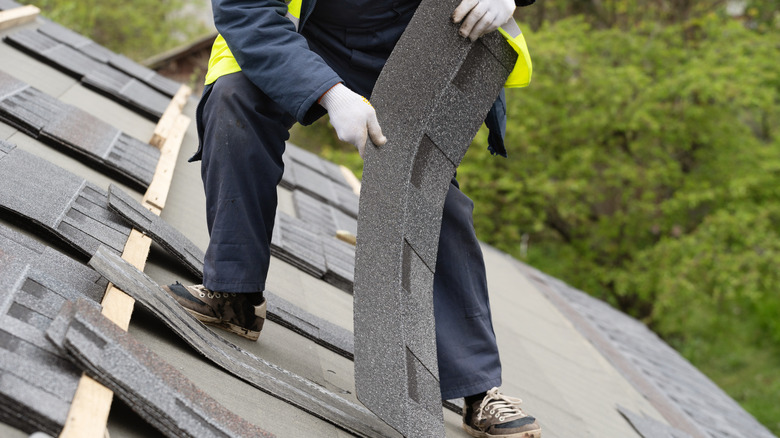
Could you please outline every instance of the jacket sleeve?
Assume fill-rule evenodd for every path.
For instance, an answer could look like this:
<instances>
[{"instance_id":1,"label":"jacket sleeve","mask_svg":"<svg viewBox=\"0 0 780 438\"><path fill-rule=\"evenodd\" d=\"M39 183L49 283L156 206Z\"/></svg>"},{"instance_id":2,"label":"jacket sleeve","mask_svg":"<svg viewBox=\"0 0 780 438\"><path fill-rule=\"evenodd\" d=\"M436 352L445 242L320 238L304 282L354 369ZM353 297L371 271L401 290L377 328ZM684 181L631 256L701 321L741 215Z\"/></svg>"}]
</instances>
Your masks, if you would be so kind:
<instances>
[{"instance_id":1,"label":"jacket sleeve","mask_svg":"<svg viewBox=\"0 0 780 438\"><path fill-rule=\"evenodd\" d=\"M282 0L212 0L216 28L223 37L245 75L267 95L302 123L311 123L315 113L321 114L322 110L311 112L318 98L341 79L317 54L310 50L304 37L297 32L292 22L286 17L287 7Z\"/></svg>"}]
</instances>

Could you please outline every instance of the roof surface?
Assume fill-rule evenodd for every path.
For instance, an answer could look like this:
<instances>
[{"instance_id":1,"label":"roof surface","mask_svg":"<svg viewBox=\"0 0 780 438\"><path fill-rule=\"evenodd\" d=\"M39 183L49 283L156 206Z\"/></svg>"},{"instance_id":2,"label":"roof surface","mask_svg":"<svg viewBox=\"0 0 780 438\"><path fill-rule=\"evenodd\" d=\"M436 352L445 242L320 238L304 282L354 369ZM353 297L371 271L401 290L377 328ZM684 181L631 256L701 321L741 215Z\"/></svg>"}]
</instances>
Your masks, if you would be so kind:
<instances>
[{"instance_id":1,"label":"roof surface","mask_svg":"<svg viewBox=\"0 0 780 438\"><path fill-rule=\"evenodd\" d=\"M0 349L4 349L0 366L0 436L23 437L46 424L54 428L62 418L84 363L94 359L90 352L78 353L76 340L68 353L84 359L74 363L43 335L64 302L80 294L96 299L95 284L106 285L86 263L90 257L55 231L64 217L75 217L83 208L73 204L88 185L90 209L105 208L90 221L67 221L75 229L91 236L113 222L131 226L111 209L109 193L112 184L129 198L119 197L127 206L143 199L145 186L136 179L90 160L89 154L73 153L73 147L87 147L92 119L143 144L149 142L171 95L152 86L149 72L118 57L114 62L95 61L94 69L134 74L123 86L144 88L144 93L110 92L87 79L92 71L77 73L51 56L52 51L18 43L22 36L39 38L55 25L40 18L0 31L0 72L48 96L45 100L88 116L55 118L70 136L68 148L4 112L2 103L12 96L0 84L0 140L25 173L0 175L4 182L13 181L13 189L3 188L0 201L7 200L0 217L0 233L28 243L1 246L0 261ZM164 362L226 410L258 428L280 437L347 437L349 428L329 415L327 402L354 410L363 425L394 437L376 418L365 416L355 395L354 367L350 356L353 315L351 288L355 249L332 236L337 229L356 231L357 198L339 166L289 144L284 181L278 190L280 219L268 281L274 318L268 320L258 343L218 330L217 336L267 364L281 383L293 385L286 390L232 372L180 338L159 315L137 302L129 326L129 340L105 336L107 344L123 354L138 350ZM503 362L503 393L524 398L524 409L539 419L545 437L771 437L770 433L721 390L639 322L485 244L484 248L494 323ZM208 244L199 165L185 162L198 147L194 123L190 123L183 135L167 200L157 223L149 217L149 235L158 234L159 243L152 245L144 272L157 284L198 282L197 269L184 263ZM107 425L111 437L161 436L158 427L181 413L130 408L129 398L114 397ZM53 407L45 419L33 423L34 414L12 418L6 412L22 398L43 410ZM323 413L293 400L297 391L312 391L322 389ZM162 386L153 387L151 373L135 382L140 394L154 388L193 390L177 378ZM444 408L445 431L448 437L465 437L457 413ZM72 35L68 42L113 59L105 50ZM36 299L31 284L40 284L64 298ZM57 192L64 203L60 212L41 202ZM196 99L189 99L182 113L194 120ZM83 321L94 333L103 329L90 323L88 305ZM18 266L28 266L27 279L20 283ZM54 52L76 48L61 41ZM52 265L75 264L73 269L49 269ZM132 163L144 163L145 157L129 155ZM19 5L2 0L0 10ZM45 300L49 310L34 310ZM112 367L100 367L110 378ZM43 125L56 120L43 118Z\"/></svg>"}]
</instances>

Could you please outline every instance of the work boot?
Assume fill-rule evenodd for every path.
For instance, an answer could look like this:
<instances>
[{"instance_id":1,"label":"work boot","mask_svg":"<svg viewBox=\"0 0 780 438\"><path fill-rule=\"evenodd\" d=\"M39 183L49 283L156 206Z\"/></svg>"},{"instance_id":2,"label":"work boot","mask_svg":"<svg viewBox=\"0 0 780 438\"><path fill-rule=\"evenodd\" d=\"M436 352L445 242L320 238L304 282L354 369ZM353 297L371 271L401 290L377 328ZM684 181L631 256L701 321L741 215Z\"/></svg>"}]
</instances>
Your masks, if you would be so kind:
<instances>
[{"instance_id":1,"label":"work boot","mask_svg":"<svg viewBox=\"0 0 780 438\"><path fill-rule=\"evenodd\" d=\"M266 316L266 302L261 293L237 293L215 292L207 289L202 285L185 286L180 283L176 283L162 288L191 314L203 323L218 327L254 341L258 339L261 330Z\"/></svg>"},{"instance_id":2,"label":"work boot","mask_svg":"<svg viewBox=\"0 0 780 438\"><path fill-rule=\"evenodd\" d=\"M518 398L509 397L499 393L499 389L495 387L485 393L485 397L470 403L465 403L463 411L463 428L471 436L481 438L541 438L541 428L536 422L534 417L525 414L519 406L523 402Z\"/></svg>"}]
</instances>

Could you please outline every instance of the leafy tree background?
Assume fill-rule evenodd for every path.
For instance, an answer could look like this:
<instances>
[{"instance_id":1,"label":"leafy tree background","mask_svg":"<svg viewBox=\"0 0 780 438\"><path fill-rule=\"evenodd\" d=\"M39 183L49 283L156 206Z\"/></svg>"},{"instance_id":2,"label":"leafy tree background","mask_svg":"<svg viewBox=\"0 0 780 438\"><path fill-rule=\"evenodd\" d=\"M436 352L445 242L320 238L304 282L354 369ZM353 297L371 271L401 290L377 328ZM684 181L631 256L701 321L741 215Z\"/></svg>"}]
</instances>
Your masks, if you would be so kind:
<instances>
[{"instance_id":1,"label":"leafy tree background","mask_svg":"<svg viewBox=\"0 0 780 438\"><path fill-rule=\"evenodd\" d=\"M542 0L517 12L534 58L534 81L528 89L509 90L508 159L490 156L486 149L486 134L480 132L458 171L462 187L475 201L475 222L480 238L520 259L606 301L641 320L723 388L775 434L780 434L780 175L780 10L777 0ZM185 0L89 1L35 0L48 17L91 37L101 44L139 60L176 45L205 31L183 11ZM337 141L325 118L306 129L294 128L292 141L349 166L360 176L362 163L354 149Z\"/></svg>"}]
</instances>

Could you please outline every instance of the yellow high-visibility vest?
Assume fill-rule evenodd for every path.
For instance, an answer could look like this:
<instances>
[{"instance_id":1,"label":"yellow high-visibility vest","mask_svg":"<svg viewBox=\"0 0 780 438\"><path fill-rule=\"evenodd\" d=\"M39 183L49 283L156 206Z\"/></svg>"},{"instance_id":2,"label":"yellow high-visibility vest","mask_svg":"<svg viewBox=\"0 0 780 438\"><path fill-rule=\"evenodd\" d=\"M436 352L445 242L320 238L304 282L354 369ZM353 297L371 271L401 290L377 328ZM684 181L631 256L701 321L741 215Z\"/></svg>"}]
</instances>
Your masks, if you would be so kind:
<instances>
[{"instance_id":1,"label":"yellow high-visibility vest","mask_svg":"<svg viewBox=\"0 0 780 438\"><path fill-rule=\"evenodd\" d=\"M513 69L505 83L505 87L516 88L528 86L531 80L532 72L532 63L525 39L515 20L511 18L508 22L499 28L499 32L503 35L510 45L518 54L518 58ZM208 86L222 76L242 70L241 69L223 37L218 35L212 47L205 82ZM288 10L287 17L294 23L297 29L303 0L293 0L288 3Z\"/></svg>"}]
</instances>

